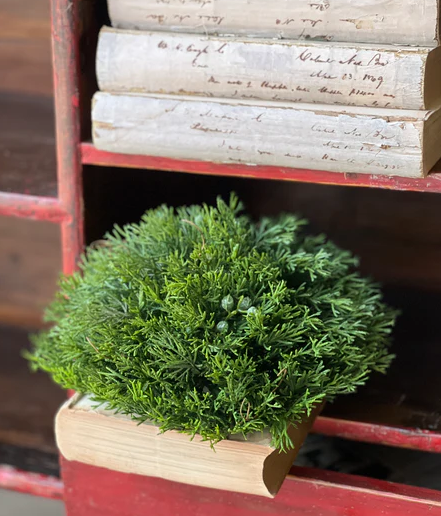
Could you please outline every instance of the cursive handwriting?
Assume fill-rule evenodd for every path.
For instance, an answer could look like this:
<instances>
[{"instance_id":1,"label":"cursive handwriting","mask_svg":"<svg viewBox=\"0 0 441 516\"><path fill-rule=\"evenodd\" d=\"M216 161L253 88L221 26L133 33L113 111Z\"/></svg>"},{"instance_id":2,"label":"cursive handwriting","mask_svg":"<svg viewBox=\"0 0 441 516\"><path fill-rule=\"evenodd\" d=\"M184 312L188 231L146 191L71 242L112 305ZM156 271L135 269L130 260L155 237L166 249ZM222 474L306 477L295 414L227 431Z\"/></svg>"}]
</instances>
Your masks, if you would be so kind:
<instances>
[{"instance_id":1,"label":"cursive handwriting","mask_svg":"<svg viewBox=\"0 0 441 516\"><path fill-rule=\"evenodd\" d=\"M215 96L240 99L255 99L313 103L334 103L350 105L384 107L399 107L402 100L402 89L397 89L397 83L403 84L406 78L400 70L405 68L410 72L420 73L421 67L411 55L408 67L398 67L397 58L391 59L388 52L375 52L364 49L353 51L338 47L323 48L313 45L286 43L274 43L268 47L260 42L245 42L188 35L160 36L159 32L152 39L152 45L165 54L163 60L169 62L171 68L178 70L182 93L206 96ZM411 88L410 95L415 95L415 89ZM168 87L164 86L160 89L166 92ZM160 58L156 57L159 66Z\"/></svg>"}]
</instances>

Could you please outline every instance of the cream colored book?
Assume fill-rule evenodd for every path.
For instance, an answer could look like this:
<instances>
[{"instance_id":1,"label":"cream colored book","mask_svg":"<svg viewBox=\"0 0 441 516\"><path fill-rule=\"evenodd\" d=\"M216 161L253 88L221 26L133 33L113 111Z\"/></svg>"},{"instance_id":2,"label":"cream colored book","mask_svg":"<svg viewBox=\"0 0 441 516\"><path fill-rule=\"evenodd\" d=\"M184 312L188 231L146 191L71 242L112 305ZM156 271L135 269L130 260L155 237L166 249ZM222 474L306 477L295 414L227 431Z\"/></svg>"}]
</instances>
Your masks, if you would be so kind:
<instances>
[{"instance_id":1,"label":"cream colored book","mask_svg":"<svg viewBox=\"0 0 441 516\"><path fill-rule=\"evenodd\" d=\"M331 104L409 109L435 109L441 105L441 47L436 49L337 43L317 43L208 36L189 34L131 31L104 28L100 34L97 56L97 73L100 90L122 92L181 94L241 99L278 100L287 102Z\"/></svg>"},{"instance_id":2,"label":"cream colored book","mask_svg":"<svg viewBox=\"0 0 441 516\"><path fill-rule=\"evenodd\" d=\"M242 436L234 436L215 445L214 450L207 441L196 435L192 441L189 435L173 431L161 434L157 426L147 423L139 424L128 417L107 409L105 405L99 405L86 396L77 395L62 406L56 418L56 440L61 453L67 459L122 472L162 478L188 484L270 497L274 497L280 488L300 448L321 408L317 408L303 423L289 428L289 434L296 448L284 454L271 447L271 436L267 433L252 434L246 441Z\"/></svg>"},{"instance_id":3,"label":"cream colored book","mask_svg":"<svg viewBox=\"0 0 441 516\"><path fill-rule=\"evenodd\" d=\"M94 97L92 113L94 143L99 150L119 153L158 156L186 160L196 160L219 163L259 165L320 170L347 173L360 173L412 177L421 177L427 174L441 156L441 111L411 111L354 107L348 108L307 104L289 104L277 102L213 99L180 96L119 94L99 92Z\"/></svg>"},{"instance_id":4,"label":"cream colored book","mask_svg":"<svg viewBox=\"0 0 441 516\"><path fill-rule=\"evenodd\" d=\"M261 36L273 38L298 39L317 39L331 41L429 46L436 46L438 41L439 14L438 0L108 0L109 12L112 23L115 27L129 29L177 31L205 34Z\"/></svg>"}]
</instances>

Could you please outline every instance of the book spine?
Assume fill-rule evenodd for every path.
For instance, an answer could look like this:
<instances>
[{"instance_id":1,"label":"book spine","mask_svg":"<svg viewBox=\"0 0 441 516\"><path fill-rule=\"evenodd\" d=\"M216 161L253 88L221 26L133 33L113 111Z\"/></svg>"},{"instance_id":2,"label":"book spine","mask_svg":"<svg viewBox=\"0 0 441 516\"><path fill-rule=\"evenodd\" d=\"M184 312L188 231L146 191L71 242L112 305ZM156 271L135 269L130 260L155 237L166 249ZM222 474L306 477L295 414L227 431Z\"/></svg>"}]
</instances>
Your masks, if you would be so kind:
<instances>
[{"instance_id":1,"label":"book spine","mask_svg":"<svg viewBox=\"0 0 441 516\"><path fill-rule=\"evenodd\" d=\"M164 30L226 35L237 34L292 39L317 39L333 41L431 46L436 46L438 39L438 0L231 0L108 0L111 22L117 28L152 30Z\"/></svg>"},{"instance_id":2,"label":"book spine","mask_svg":"<svg viewBox=\"0 0 441 516\"><path fill-rule=\"evenodd\" d=\"M192 98L142 95L122 95L100 92L95 95L92 113L94 142L97 148L105 151L232 164L236 163L308 169L349 173L363 173L415 177L424 176L422 140L425 112L373 110L370 114L368 108L353 108L344 112L333 111L327 106L300 105L296 108L279 102L263 103L240 101L205 100Z\"/></svg>"},{"instance_id":3,"label":"book spine","mask_svg":"<svg viewBox=\"0 0 441 516\"><path fill-rule=\"evenodd\" d=\"M97 57L97 72L100 89L104 91L179 94L242 99L273 100L292 102L411 109L430 109L435 106L426 105L424 95L426 71L430 48L406 49L390 46L381 48L340 44L310 44L303 42L285 42L152 32L140 32L103 29L100 36ZM441 83L439 93L438 104L441 97Z\"/></svg>"}]
</instances>

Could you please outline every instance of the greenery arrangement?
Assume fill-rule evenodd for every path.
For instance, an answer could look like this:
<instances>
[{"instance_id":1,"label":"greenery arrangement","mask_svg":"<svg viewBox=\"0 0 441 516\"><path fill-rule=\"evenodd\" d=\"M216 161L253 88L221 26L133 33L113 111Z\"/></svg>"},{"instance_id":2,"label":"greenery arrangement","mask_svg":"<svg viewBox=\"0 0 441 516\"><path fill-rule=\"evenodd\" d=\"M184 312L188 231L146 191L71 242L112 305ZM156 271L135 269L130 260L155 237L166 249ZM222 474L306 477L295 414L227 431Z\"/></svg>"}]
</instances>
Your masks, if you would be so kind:
<instances>
[{"instance_id":1,"label":"greenery arrangement","mask_svg":"<svg viewBox=\"0 0 441 516\"><path fill-rule=\"evenodd\" d=\"M293 446L287 432L288 425L299 421L318 404L339 394L350 393L366 381L371 371L385 372L392 359L388 347L396 313L382 303L379 287L355 271L358 260L321 236L307 236L301 231L306 222L293 215L283 215L276 219L263 218L256 224L242 213L242 204L232 195L229 204L219 199L216 207L194 206L175 209L164 206L146 213L140 223L114 228L100 247L89 249L83 259L80 273L62 278L56 299L47 311L47 320L54 323L52 328L34 338L34 350L28 356L34 368L46 371L63 387L86 393L139 421L154 420L163 431L174 429L193 435L197 433L214 443L236 433L244 434L270 429L275 447L287 449Z\"/></svg>"}]
</instances>

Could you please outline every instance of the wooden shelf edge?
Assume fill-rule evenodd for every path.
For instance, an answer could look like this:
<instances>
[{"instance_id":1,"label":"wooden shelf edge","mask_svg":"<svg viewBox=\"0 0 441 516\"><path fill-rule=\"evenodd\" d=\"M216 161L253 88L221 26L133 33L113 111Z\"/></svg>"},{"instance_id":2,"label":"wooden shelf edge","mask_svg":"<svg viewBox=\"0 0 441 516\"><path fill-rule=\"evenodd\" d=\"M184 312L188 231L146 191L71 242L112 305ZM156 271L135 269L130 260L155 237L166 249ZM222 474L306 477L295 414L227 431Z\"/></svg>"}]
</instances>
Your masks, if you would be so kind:
<instances>
[{"instance_id":1,"label":"wooden shelf edge","mask_svg":"<svg viewBox=\"0 0 441 516\"><path fill-rule=\"evenodd\" d=\"M313 432L319 434L351 440L395 447L404 448L437 453L441 453L441 433L413 428L403 428L371 423L339 419L320 416L316 421L313 428Z\"/></svg>"},{"instance_id":2,"label":"wooden shelf edge","mask_svg":"<svg viewBox=\"0 0 441 516\"><path fill-rule=\"evenodd\" d=\"M92 143L82 142L81 147L82 164L86 165L109 166L128 168L134 168L155 169L165 171L174 171L210 175L242 177L322 184L348 186L367 187L405 191L413 191L441 193L441 172L434 172L426 178L418 179L360 174L348 174L309 170L261 166L241 165L230 165L193 161L180 160L158 157L118 154L98 150ZM435 170L441 169L439 163Z\"/></svg>"},{"instance_id":3,"label":"wooden shelf edge","mask_svg":"<svg viewBox=\"0 0 441 516\"><path fill-rule=\"evenodd\" d=\"M96 507L106 502L105 512L110 516L127 513L127 499L131 500L131 514L142 514L149 512L162 516L173 514L198 515L207 514L208 506L211 516L237 515L250 516L258 514L284 515L293 514L330 514L336 516L381 514L385 516L420 515L428 513L434 516L441 516L441 495L438 491L327 471L296 467L291 470L279 493L274 500L182 484L139 475L118 473L108 470L62 459L63 475L69 487L64 496L72 515L91 515L96 513ZM109 493L114 493L109 503ZM136 495L143 492L143 496Z\"/></svg>"},{"instance_id":4,"label":"wooden shelf edge","mask_svg":"<svg viewBox=\"0 0 441 516\"><path fill-rule=\"evenodd\" d=\"M39 474L21 471L7 465L0 465L0 488L19 492L35 496L53 499L63 499L64 489L63 482L59 479L52 477Z\"/></svg>"},{"instance_id":5,"label":"wooden shelf edge","mask_svg":"<svg viewBox=\"0 0 441 516\"><path fill-rule=\"evenodd\" d=\"M46 221L56 223L60 223L68 219L68 215L57 198L28 195L4 192L0 192L0 215L24 218L33 220Z\"/></svg>"},{"instance_id":6,"label":"wooden shelf edge","mask_svg":"<svg viewBox=\"0 0 441 516\"><path fill-rule=\"evenodd\" d=\"M327 489L340 489L344 491L348 491L352 490L359 494L369 494L380 497L395 498L398 500L421 503L427 503L441 510L441 492L437 490L416 486L391 482L368 477L313 468L305 467L293 466L288 474L285 484L289 484L289 482L313 486L317 489L321 487Z\"/></svg>"}]
</instances>

